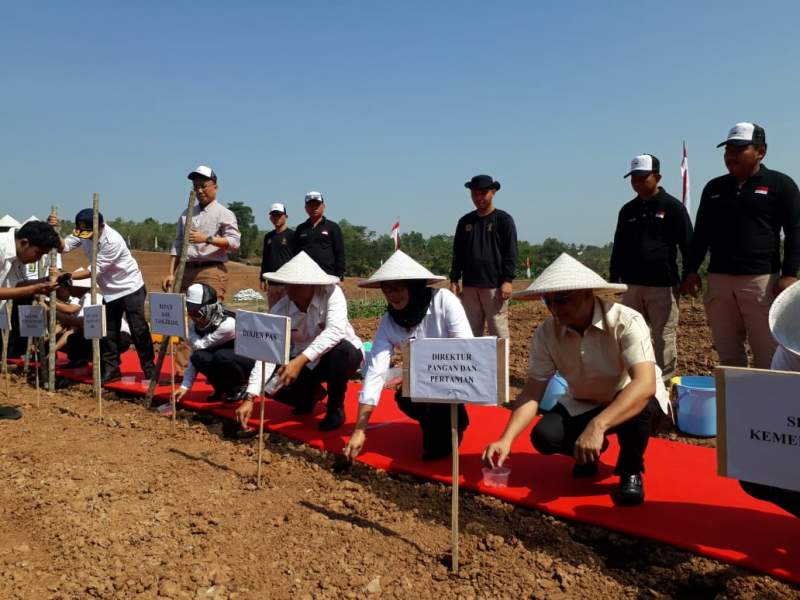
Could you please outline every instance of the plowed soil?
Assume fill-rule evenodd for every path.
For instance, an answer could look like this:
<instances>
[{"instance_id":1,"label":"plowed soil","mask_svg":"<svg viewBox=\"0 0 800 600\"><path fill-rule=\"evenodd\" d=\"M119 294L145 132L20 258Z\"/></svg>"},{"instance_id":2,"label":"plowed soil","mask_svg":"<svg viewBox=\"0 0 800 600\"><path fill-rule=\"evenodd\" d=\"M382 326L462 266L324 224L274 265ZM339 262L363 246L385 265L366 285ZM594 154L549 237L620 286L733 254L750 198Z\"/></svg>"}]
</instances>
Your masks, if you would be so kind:
<instances>
[{"instance_id":1,"label":"plowed soil","mask_svg":"<svg viewBox=\"0 0 800 600\"><path fill-rule=\"evenodd\" d=\"M23 407L23 420L0 422L0 598L435 598L685 598L799 598L799 588L666 546L559 519L464 491L461 500L461 569L457 576L448 572L450 488L404 476L393 476L357 465L346 475L332 473L333 457L272 434L265 444L264 489L254 487L256 442L223 439L219 422L182 413L174 434L168 421L131 400L105 395L104 420L97 419L97 407L87 386L66 387L51 398L44 392L38 409L30 383L13 374L9 398L0 402ZM681 371L708 373L714 362L701 309L685 305L681 333ZM512 306L512 370L515 384L520 385L527 359L527 338L545 314L540 302ZM138 253L150 289L154 289L166 263L165 255ZM258 269L233 265L231 288L256 286ZM365 339L375 332L376 318L354 323Z\"/></svg>"}]
</instances>

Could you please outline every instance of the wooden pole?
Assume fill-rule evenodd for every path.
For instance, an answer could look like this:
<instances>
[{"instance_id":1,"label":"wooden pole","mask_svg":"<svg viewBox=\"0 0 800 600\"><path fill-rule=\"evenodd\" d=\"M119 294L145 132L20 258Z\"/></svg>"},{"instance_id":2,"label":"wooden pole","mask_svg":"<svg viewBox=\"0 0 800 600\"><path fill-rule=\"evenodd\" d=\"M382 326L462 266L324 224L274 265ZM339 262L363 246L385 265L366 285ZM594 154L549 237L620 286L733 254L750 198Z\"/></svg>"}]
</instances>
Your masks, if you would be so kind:
<instances>
[{"instance_id":1,"label":"wooden pole","mask_svg":"<svg viewBox=\"0 0 800 600\"><path fill-rule=\"evenodd\" d=\"M35 378L36 400L36 404L37 408L40 408L40 376L39 378L41 356L39 354L39 349L37 344L34 345L36 356Z\"/></svg>"},{"instance_id":2,"label":"wooden pole","mask_svg":"<svg viewBox=\"0 0 800 600\"><path fill-rule=\"evenodd\" d=\"M8 358L8 348L11 324L11 319L13 300L7 300L3 305L2 310L6 311L7 323L7 329L3 330L2 335L2 370L5 380L5 392L6 398L10 398L10 393L9 372L7 360Z\"/></svg>"},{"instance_id":3,"label":"wooden pole","mask_svg":"<svg viewBox=\"0 0 800 600\"><path fill-rule=\"evenodd\" d=\"M43 333L43 335L35 339L34 343L36 346L36 368L41 380L46 378L46 366L42 358L45 353L45 338ZM43 256L38 263L38 272L37 274L39 278L48 278L42 274L47 272L45 268L45 259ZM36 296L35 300L37 301L38 305L42 307L42 311L46 314L44 307L46 306L45 301L45 294Z\"/></svg>"},{"instance_id":4,"label":"wooden pole","mask_svg":"<svg viewBox=\"0 0 800 600\"><path fill-rule=\"evenodd\" d=\"M93 230L91 252L91 263L90 267L91 271L91 305L97 305L97 255L99 232L99 193L93 193ZM98 408L99 418L102 419L103 415L101 377L100 339L92 339L93 391L98 403Z\"/></svg>"},{"instance_id":5,"label":"wooden pole","mask_svg":"<svg viewBox=\"0 0 800 600\"><path fill-rule=\"evenodd\" d=\"M260 396L261 400L260 407L259 430L258 441L258 457L257 480L257 488L261 488L262 457L263 447L263 435L264 413L266 398L263 391L266 383L265 370L265 365L262 361L261 372L261 379Z\"/></svg>"},{"instance_id":6,"label":"wooden pole","mask_svg":"<svg viewBox=\"0 0 800 600\"><path fill-rule=\"evenodd\" d=\"M459 562L459 452L458 427L458 404L451 404L451 433L452 455L452 495L451 518L451 544L452 548L451 561L451 570L454 574L458 574Z\"/></svg>"},{"instance_id":7,"label":"wooden pole","mask_svg":"<svg viewBox=\"0 0 800 600\"><path fill-rule=\"evenodd\" d=\"M49 319L49 335L48 358L48 390L51 394L55 392L56 344L56 326L57 322L56 317L56 289L50 292ZM49 265L51 269L57 266L58 249L52 248L49 254ZM57 216L58 212L58 207L54 204L51 208L51 214ZM55 284L55 278L51 277L50 282Z\"/></svg>"},{"instance_id":8,"label":"wooden pole","mask_svg":"<svg viewBox=\"0 0 800 600\"><path fill-rule=\"evenodd\" d=\"M182 245L178 265L175 273L172 291L177 293L181 290L185 266L187 258L189 241L188 240L188 232L191 228L193 210L195 205L196 195L193 189L189 195L185 221L184 221ZM155 390L166 355L169 338L165 337L161 343L155 369L155 377L151 381L145 399L145 407L150 408Z\"/></svg>"},{"instance_id":9,"label":"wooden pole","mask_svg":"<svg viewBox=\"0 0 800 600\"><path fill-rule=\"evenodd\" d=\"M176 410L177 410L175 398L175 364L174 341L171 336L169 336L170 356L170 370L171 392L171 405L172 411L171 432L175 434L176 414Z\"/></svg>"}]
</instances>

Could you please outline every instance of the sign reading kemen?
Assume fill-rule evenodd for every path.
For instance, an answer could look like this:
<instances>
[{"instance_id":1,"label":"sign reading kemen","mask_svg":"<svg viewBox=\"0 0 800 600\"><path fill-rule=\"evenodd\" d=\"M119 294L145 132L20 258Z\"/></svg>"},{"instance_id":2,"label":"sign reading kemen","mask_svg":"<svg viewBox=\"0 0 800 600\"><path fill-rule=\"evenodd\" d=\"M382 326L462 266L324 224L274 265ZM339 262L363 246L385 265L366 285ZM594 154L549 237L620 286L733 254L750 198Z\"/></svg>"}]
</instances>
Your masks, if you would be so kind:
<instances>
[{"instance_id":1,"label":"sign reading kemen","mask_svg":"<svg viewBox=\"0 0 800 600\"><path fill-rule=\"evenodd\" d=\"M414 401L492 405L504 404L508 399L508 346L506 340L493 337L468 338L432 338L411 340L408 349L408 359L403 362L409 367L404 372L403 394L409 396Z\"/></svg>"},{"instance_id":2,"label":"sign reading kemen","mask_svg":"<svg viewBox=\"0 0 800 600\"><path fill-rule=\"evenodd\" d=\"M746 481L800 491L800 479L798 475L798 457L800 453L800 373L727 367L721 367L716 370L718 438L717 443L718 471L720 475Z\"/></svg>"}]
</instances>

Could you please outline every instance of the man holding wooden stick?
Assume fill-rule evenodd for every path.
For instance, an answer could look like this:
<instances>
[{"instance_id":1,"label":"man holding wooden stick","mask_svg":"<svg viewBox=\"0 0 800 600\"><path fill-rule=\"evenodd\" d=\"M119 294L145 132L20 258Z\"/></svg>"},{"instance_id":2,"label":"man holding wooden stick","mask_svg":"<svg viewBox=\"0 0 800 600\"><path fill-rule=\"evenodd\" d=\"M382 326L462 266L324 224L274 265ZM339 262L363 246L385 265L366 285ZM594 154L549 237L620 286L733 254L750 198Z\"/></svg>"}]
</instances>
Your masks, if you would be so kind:
<instances>
[{"instance_id":1,"label":"man holding wooden stick","mask_svg":"<svg viewBox=\"0 0 800 600\"><path fill-rule=\"evenodd\" d=\"M0 309L5 310L5 300L26 299L38 294L49 294L59 284L46 281L27 282L23 265L37 262L52 249L60 247L60 239L54 228L42 221L30 221L20 228L0 233ZM0 418L19 418L20 414L16 408L0 407Z\"/></svg>"},{"instance_id":2,"label":"man holding wooden stick","mask_svg":"<svg viewBox=\"0 0 800 600\"><path fill-rule=\"evenodd\" d=\"M512 442L533 420L550 378L558 371L569 384L568 394L532 428L531 439L536 450L544 455L561 454L574 457L573 478L589 478L597 474L600 456L607 446L606 435L616 433L621 448L614 473L620 476L619 488L613 498L618 505L636 505L644 501L644 454L660 411L667 412L668 399L655 358L649 328L641 315L630 307L595 297L595 291L625 291L625 284L611 284L567 254L562 254L525 290L515 293L514 297L543 299L551 314L535 331L530 344L528 373L524 387L514 402L514 410L501 438L484 449L483 458L490 466L501 466L509 455Z\"/></svg>"},{"instance_id":3,"label":"man holding wooden stick","mask_svg":"<svg viewBox=\"0 0 800 600\"><path fill-rule=\"evenodd\" d=\"M194 208L187 227L187 215L185 209L178 220L176 235L171 251L169 274L162 280L162 287L165 292L173 291L184 235L188 237L189 244L184 274L179 292L184 293L192 283L204 283L214 288L220 301L224 300L227 289L228 274L226 265L229 253L238 250L241 236L235 214L217 201L218 186L216 173L208 166L200 165L188 175L196 194L198 203ZM187 343L181 342L176 355L176 365L180 374L186 368L191 350Z\"/></svg>"},{"instance_id":4,"label":"man holding wooden stick","mask_svg":"<svg viewBox=\"0 0 800 600\"><path fill-rule=\"evenodd\" d=\"M145 379L155 378L154 351L149 326L145 317L145 301L147 292L140 269L121 235L105 223L102 214L98 214L97 282L106 310L107 336L102 340L102 383L120 380L120 340L123 316L127 319L133 343L136 349ZM81 246L90 261L91 255L93 228L93 209L83 209L76 215L74 233L61 241L62 253L68 253ZM72 280L85 279L92 275L85 269L79 269L72 273ZM58 228L58 217L51 215L48 222Z\"/></svg>"}]
</instances>

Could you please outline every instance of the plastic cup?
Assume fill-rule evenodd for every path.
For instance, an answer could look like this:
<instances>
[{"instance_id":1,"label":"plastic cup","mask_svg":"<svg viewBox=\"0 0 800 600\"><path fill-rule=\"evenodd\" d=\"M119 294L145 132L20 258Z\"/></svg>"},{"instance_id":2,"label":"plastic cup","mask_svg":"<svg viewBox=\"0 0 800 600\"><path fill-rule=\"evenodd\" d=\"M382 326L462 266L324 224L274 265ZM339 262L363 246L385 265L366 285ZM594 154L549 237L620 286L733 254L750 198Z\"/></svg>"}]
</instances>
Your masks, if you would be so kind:
<instances>
[{"instance_id":1,"label":"plastic cup","mask_svg":"<svg viewBox=\"0 0 800 600\"><path fill-rule=\"evenodd\" d=\"M134 384L136 381L136 376L123 376L121 379L122 383L127 384Z\"/></svg>"},{"instance_id":2,"label":"plastic cup","mask_svg":"<svg viewBox=\"0 0 800 600\"><path fill-rule=\"evenodd\" d=\"M264 390L264 394L270 397L274 397L277 393L283 386L283 385L280 379L276 374L268 380L265 386Z\"/></svg>"},{"instance_id":3,"label":"plastic cup","mask_svg":"<svg viewBox=\"0 0 800 600\"><path fill-rule=\"evenodd\" d=\"M142 387L146 388L150 388L149 387L151 380L149 379L142 379L141 382Z\"/></svg>"},{"instance_id":4,"label":"plastic cup","mask_svg":"<svg viewBox=\"0 0 800 600\"><path fill-rule=\"evenodd\" d=\"M399 367L394 367L387 370L384 375L384 388L390 388L392 389L402 384L403 374L403 369Z\"/></svg>"},{"instance_id":5,"label":"plastic cup","mask_svg":"<svg viewBox=\"0 0 800 600\"><path fill-rule=\"evenodd\" d=\"M482 480L483 484L488 487L507 487L511 469L507 467L503 467L487 468L485 466L482 470L483 479Z\"/></svg>"}]
</instances>

